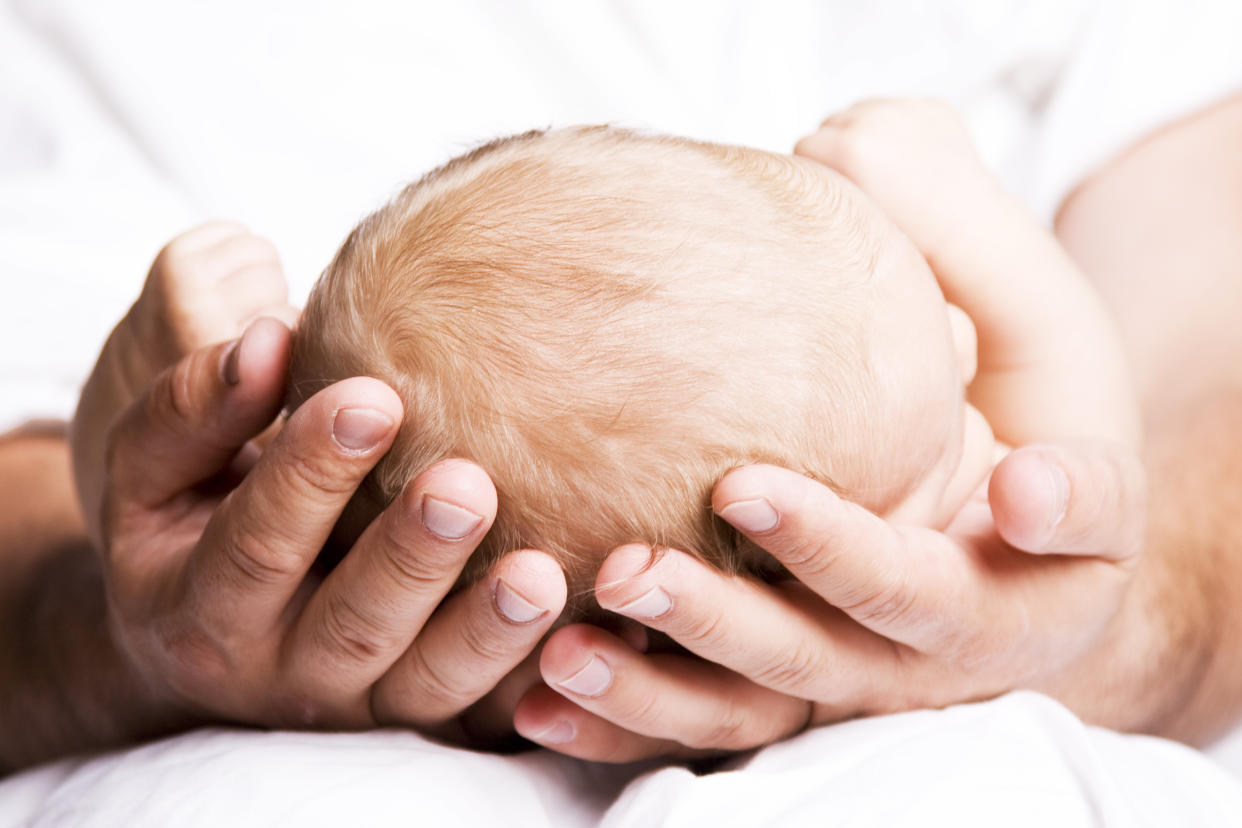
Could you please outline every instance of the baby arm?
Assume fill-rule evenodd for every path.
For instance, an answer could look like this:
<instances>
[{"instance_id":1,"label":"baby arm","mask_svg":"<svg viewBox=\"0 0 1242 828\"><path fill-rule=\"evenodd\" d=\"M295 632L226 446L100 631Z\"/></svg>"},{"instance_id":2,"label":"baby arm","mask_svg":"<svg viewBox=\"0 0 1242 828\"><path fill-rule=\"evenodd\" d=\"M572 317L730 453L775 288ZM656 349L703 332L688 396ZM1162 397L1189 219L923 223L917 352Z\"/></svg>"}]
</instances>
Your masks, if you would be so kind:
<instances>
[{"instance_id":1,"label":"baby arm","mask_svg":"<svg viewBox=\"0 0 1242 828\"><path fill-rule=\"evenodd\" d=\"M1038 224L1018 199L1005 191L979 158L962 123L948 106L932 101L877 101L863 102L827 119L817 132L798 143L796 153L836 169L862 189L909 236L932 267L948 299L972 318L978 333L978 373L969 390L970 401L988 417L999 439L1011 445L1085 438L1137 444L1140 426L1129 372L1114 322L1086 278L1048 230Z\"/></svg>"}]
</instances>

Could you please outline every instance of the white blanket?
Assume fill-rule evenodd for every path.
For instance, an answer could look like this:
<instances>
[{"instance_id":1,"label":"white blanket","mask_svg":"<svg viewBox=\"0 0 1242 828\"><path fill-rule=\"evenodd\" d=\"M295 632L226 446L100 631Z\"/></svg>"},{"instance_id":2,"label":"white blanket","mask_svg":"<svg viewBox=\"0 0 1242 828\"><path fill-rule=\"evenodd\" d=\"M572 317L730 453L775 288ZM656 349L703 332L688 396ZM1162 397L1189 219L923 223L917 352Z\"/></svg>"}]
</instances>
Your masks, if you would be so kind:
<instances>
[{"instance_id":1,"label":"white blanket","mask_svg":"<svg viewBox=\"0 0 1242 828\"><path fill-rule=\"evenodd\" d=\"M43 826L211 826L480 825L630 828L654 826L840 826L888 828L903 826L989 826L1158 828L1242 825L1242 785L1195 751L1170 742L1088 728L1054 702L1037 694L1017 693L988 703L861 720L811 732L735 763L737 768L699 777L680 767L649 770L593 766L542 752L511 758L472 753L438 746L410 733L310 734L207 730L89 761L67 761L0 785L0 824Z\"/></svg>"},{"instance_id":2,"label":"white blanket","mask_svg":"<svg viewBox=\"0 0 1242 828\"><path fill-rule=\"evenodd\" d=\"M785 151L826 114L866 95L934 94L961 107L990 164L1046 218L1081 177L1149 130L1242 88L1242 4L1231 2L884 2L518 2L471 0L449 3L109 0L0 0L0 278L8 296L0 305L0 429L34 416L66 416L106 332L136 294L150 260L166 238L205 217L239 217L278 243L296 296L302 296L352 223L410 178L485 137L545 125L605 120ZM700 778L672 769L633 782L608 813L609 825L722 823L927 824L948 815L989 824L1225 824L1215 817L1242 814L1234 787L1205 758L1174 745L1085 729L1059 708L1028 694L985 705L840 725L762 752L744 771ZM211 731L93 761L62 764L0 784L0 823L40 813L41 824L401 823L491 820L515 824L593 824L622 784L617 774L544 754L511 760L445 751L408 734L324 736ZM1242 737L1220 752L1242 774Z\"/></svg>"}]
</instances>

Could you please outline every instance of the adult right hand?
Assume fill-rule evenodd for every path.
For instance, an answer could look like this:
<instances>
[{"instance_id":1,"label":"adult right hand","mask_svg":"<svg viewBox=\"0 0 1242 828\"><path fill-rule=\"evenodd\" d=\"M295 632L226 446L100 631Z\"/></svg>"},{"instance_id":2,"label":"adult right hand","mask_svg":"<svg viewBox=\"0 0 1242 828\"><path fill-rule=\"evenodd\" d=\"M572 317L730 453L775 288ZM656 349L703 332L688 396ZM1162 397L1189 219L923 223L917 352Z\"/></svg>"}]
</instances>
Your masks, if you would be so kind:
<instances>
[{"instance_id":1,"label":"adult right hand","mask_svg":"<svg viewBox=\"0 0 1242 828\"><path fill-rule=\"evenodd\" d=\"M510 553L477 583L445 600L463 565L491 524L496 510L496 493L484 471L463 460L444 460L416 476L325 579L310 568L355 488L390 445L403 415L398 395L378 381L357 377L326 388L299 408L234 489L225 475L245 443L270 425L280 408L289 349L289 330L272 319L259 319L238 341L200 349L161 374L119 421L110 436L102 529L109 618L118 649L147 692L140 703L155 711L273 726L359 728L397 723L464 739L459 714L485 696L531 652L563 608L567 590L561 569L549 555L529 550Z\"/></svg>"}]
</instances>

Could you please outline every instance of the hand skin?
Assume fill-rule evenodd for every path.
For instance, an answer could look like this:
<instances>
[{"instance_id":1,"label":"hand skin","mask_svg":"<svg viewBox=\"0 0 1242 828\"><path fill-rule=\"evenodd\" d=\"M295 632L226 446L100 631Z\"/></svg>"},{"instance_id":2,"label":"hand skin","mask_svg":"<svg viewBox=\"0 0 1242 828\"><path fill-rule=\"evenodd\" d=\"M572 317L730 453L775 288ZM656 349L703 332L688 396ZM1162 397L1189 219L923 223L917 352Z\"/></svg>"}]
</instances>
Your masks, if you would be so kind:
<instances>
[{"instance_id":1,"label":"hand skin","mask_svg":"<svg viewBox=\"0 0 1242 828\"><path fill-rule=\"evenodd\" d=\"M1093 444L1019 450L994 475L992 499L996 522L1014 543L1031 551L1095 551L1101 558L1069 558L1067 564L1097 569L1128 557L1136 567L1111 586L1120 601L1079 651L1053 664L1059 669L1012 676L1009 687L1032 686L1058 697L1090 722L1202 743L1238 719L1242 704L1242 519L1235 505L1242 499L1242 359L1242 333L1233 316L1242 302L1242 132L1241 97L1150 136L1097 173L1066 201L1056 223L1057 235L1104 296L1135 366L1146 431L1141 456L1152 482L1143 556L1127 548L1142 525L1141 472L1126 454ZM895 567L895 558L841 541L880 529L870 520L834 522L841 509L820 487L776 470L751 467L726 478L715 493L718 513L741 495L752 503L760 495L779 507L777 524L752 536L808 580L836 597L862 624L842 624L798 587L781 601L711 572L680 552L666 552L653 567L634 575L635 549L616 550L600 580L601 603L667 631L710 659L736 667L741 674L671 656L646 656L583 624L553 633L540 659L546 686L528 693L515 713L518 732L559 751L587 758L618 762L661 753L681 755L762 745L824 715L864 712L877 695L924 691L868 667L896 662L858 631L868 623L887 627L894 637L936 634L935 586L944 575L934 567ZM1039 483L1050 465L1065 472L1070 484L1063 500ZM970 620L984 639L998 619L979 614ZM1022 643L1001 614L1000 643ZM986 673L993 664L968 660L957 666ZM961 620L961 608L944 604L949 619Z\"/></svg>"},{"instance_id":2,"label":"hand skin","mask_svg":"<svg viewBox=\"0 0 1242 828\"><path fill-rule=\"evenodd\" d=\"M1237 101L1153 136L1100 172L1067 202L1058 220L1057 233L1096 281L1117 316L1139 374L1147 428L1145 459L1154 482L1147 550L1120 612L1092 649L1069 672L1058 695L1091 721L1200 741L1236 719L1242 688L1237 590L1242 583L1242 534L1235 505L1242 496L1242 452L1235 425L1242 417L1242 384L1235 355L1242 352L1235 325L1195 325L1204 307L1235 308L1239 306L1239 239L1231 229L1242 222L1237 154L1242 106ZM3 758L11 767L85 748L123 743L163 729L146 710L133 716L124 701L132 677L105 656L108 638L82 634L103 629L99 613L83 603L53 601L75 574L91 582L83 554L65 557L64 573L37 573L40 566L56 571L61 536L74 539L72 493L61 442L27 435L0 446L0 479L17 508L0 515L2 608L15 608L19 597L53 606L62 615L35 637L28 631L29 616L13 610L0 626L0 674L26 677L0 709L0 732L7 733ZM687 744L709 749L766 742L802 727L810 710L749 682L731 688L727 670L642 660L633 649L621 649L616 667L647 666L648 692L620 696L611 689L599 694L596 710L632 725L628 731L546 689L529 694L517 714L520 731L567 752L611 761L659 753L685 753ZM1071 499L1088 507L1081 523L1063 523L1060 532L1083 525L1103 534L1127 528L1109 525L1107 516L1126 511L1081 497L1119 488L1098 482L1116 469L1088 473ZM589 654L582 627L569 627L547 660L565 667ZM1189 230L1195 231L1195 270L1168 266ZM1168 290L1170 272L1190 281L1176 293ZM684 609L670 580L671 617ZM706 596L721 594L719 580L701 583ZM675 724L684 717L698 730L688 735ZM665 694L672 684L696 694ZM65 690L61 698L47 698L49 687ZM1027 514L1030 524L1055 515ZM685 625L704 619L682 616Z\"/></svg>"},{"instance_id":3,"label":"hand skin","mask_svg":"<svg viewBox=\"0 0 1242 828\"><path fill-rule=\"evenodd\" d=\"M329 387L299 408L236 488L224 475L236 452L270 423L281 405L290 334L277 320L259 319L239 341L199 349L162 373L111 430L102 514L102 555L92 553L76 506L64 437L14 434L0 448L0 476L11 505L0 517L0 674L7 682L0 718L0 765L12 769L75 752L119 745L209 721L345 729L400 723L456 740L494 737L489 693L528 656L564 605L566 586L556 562L539 552L521 550L504 557L482 581L445 600L461 568L494 518L495 492L483 471L466 461L443 461L415 478L323 582L308 571L349 497L392 440L403 413L396 393L377 381L357 377Z\"/></svg>"},{"instance_id":4,"label":"hand skin","mask_svg":"<svg viewBox=\"0 0 1242 828\"><path fill-rule=\"evenodd\" d=\"M213 221L194 228L171 240L156 256L138 299L110 335L83 390L70 432L75 478L90 537L97 545L100 541L98 521L103 496L106 443L111 425L143 392L158 373L197 348L239 338L249 323L260 316L274 317L292 326L299 312L288 304L288 290L279 257L272 243L235 222Z\"/></svg>"}]
</instances>

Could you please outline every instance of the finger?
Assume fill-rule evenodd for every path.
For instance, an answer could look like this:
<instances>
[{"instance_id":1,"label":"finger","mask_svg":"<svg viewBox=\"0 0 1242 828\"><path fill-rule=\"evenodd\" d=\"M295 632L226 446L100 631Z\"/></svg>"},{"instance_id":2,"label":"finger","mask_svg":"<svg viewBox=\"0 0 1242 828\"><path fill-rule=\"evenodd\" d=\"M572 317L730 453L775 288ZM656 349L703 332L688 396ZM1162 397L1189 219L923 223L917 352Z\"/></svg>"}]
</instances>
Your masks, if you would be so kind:
<instances>
[{"instance_id":1,"label":"finger","mask_svg":"<svg viewBox=\"0 0 1242 828\"><path fill-rule=\"evenodd\" d=\"M218 275L231 275L252 267L263 266L283 275L283 270L278 252L274 244L266 238L248 233L224 237L198 251L198 256L211 264L210 273Z\"/></svg>"},{"instance_id":2,"label":"finger","mask_svg":"<svg viewBox=\"0 0 1242 828\"><path fill-rule=\"evenodd\" d=\"M782 563L792 575L828 602L878 634L921 650L939 647L972 619L983 596L979 579L969 560L946 536L930 530L895 526L859 506L839 498L825 486L793 472L772 466L756 465L734 470L724 477L713 492L713 510Z\"/></svg>"},{"instance_id":3,"label":"finger","mask_svg":"<svg viewBox=\"0 0 1242 828\"><path fill-rule=\"evenodd\" d=\"M637 734L587 711L540 683L526 694L519 703L513 715L513 723L517 732L526 739L563 754L590 761L613 763L623 763L663 756L686 756L687 749L675 741Z\"/></svg>"},{"instance_id":4,"label":"finger","mask_svg":"<svg viewBox=\"0 0 1242 828\"><path fill-rule=\"evenodd\" d=\"M267 307L277 307L287 304L288 294L288 286L280 267L270 263L263 262L245 265L222 281L220 285L220 295L227 299L231 306L241 309L249 309L260 310Z\"/></svg>"},{"instance_id":5,"label":"finger","mask_svg":"<svg viewBox=\"0 0 1242 828\"><path fill-rule=\"evenodd\" d=\"M509 554L494 566L488 576L448 602L433 615L408 650L374 688L372 705L377 722L432 726L454 717L492 690L502 678L531 653L563 609L568 591L562 570L553 557L539 551L523 550Z\"/></svg>"},{"instance_id":6,"label":"finger","mask_svg":"<svg viewBox=\"0 0 1242 828\"><path fill-rule=\"evenodd\" d=\"M157 278L148 285L159 287L158 278L185 271L190 263L196 260L197 256L225 239L249 234L249 230L243 225L235 221L221 220L208 222L190 229L174 238L162 248L152 264L151 276Z\"/></svg>"},{"instance_id":7,"label":"finger","mask_svg":"<svg viewBox=\"0 0 1242 828\"><path fill-rule=\"evenodd\" d=\"M578 623L553 632L542 649L539 665L546 685L586 710L624 729L653 738L670 739L691 749L740 750L771 742L802 729L809 715L809 703L762 687L721 666L683 655L640 655L616 637L596 627Z\"/></svg>"},{"instance_id":8,"label":"finger","mask_svg":"<svg viewBox=\"0 0 1242 828\"><path fill-rule=\"evenodd\" d=\"M1025 552L1092 555L1120 561L1134 556L1141 547L1145 530L1146 486L1142 465L1132 452L1119 445L1072 447L1047 445L1022 447L1006 456L993 472L988 493L997 530L1005 541Z\"/></svg>"},{"instance_id":9,"label":"finger","mask_svg":"<svg viewBox=\"0 0 1242 828\"><path fill-rule=\"evenodd\" d=\"M321 585L303 611L285 649L297 684L314 689L312 695L357 695L372 685L408 647L433 611L451 589L467 559L490 527L496 511L496 495L491 481L480 468L463 460L444 460L415 477L386 510L367 527L351 550Z\"/></svg>"},{"instance_id":10,"label":"finger","mask_svg":"<svg viewBox=\"0 0 1242 828\"><path fill-rule=\"evenodd\" d=\"M240 235L246 235L250 232L246 226L240 222L233 220L211 220L188 230L176 237L165 246L164 250L188 253L208 248L227 238Z\"/></svg>"},{"instance_id":11,"label":"finger","mask_svg":"<svg viewBox=\"0 0 1242 828\"><path fill-rule=\"evenodd\" d=\"M823 702L837 702L865 695L893 670L893 645L864 630L815 595L811 601L795 600L792 591L719 572L697 559L677 550L661 550L654 562L645 546L631 545L615 549L601 566L595 592L601 608L629 617L663 633L706 661L720 664L758 684L786 694Z\"/></svg>"},{"instance_id":12,"label":"finger","mask_svg":"<svg viewBox=\"0 0 1242 828\"><path fill-rule=\"evenodd\" d=\"M318 589L300 616L286 649L297 685L309 688L313 697L358 695L376 681L408 646L454 583L468 558L495 518L496 500L495 489L483 469L465 461L447 460L428 468L409 483L391 505L367 527L351 550Z\"/></svg>"},{"instance_id":13,"label":"finger","mask_svg":"<svg viewBox=\"0 0 1242 828\"><path fill-rule=\"evenodd\" d=\"M216 474L226 466L239 447L270 424L281 406L290 346L290 330L272 319L260 319L250 326L239 341L212 346L194 352L158 376L148 391L124 414L110 434L106 463L110 480L107 511L154 508Z\"/></svg>"},{"instance_id":14,"label":"finger","mask_svg":"<svg viewBox=\"0 0 1242 828\"><path fill-rule=\"evenodd\" d=\"M378 380L359 377L339 382L317 394L296 411L238 488L231 492L211 518L192 557L186 579L205 597L200 611L221 629L268 635L312 563L358 485L391 444L403 412L396 393Z\"/></svg>"}]
</instances>

